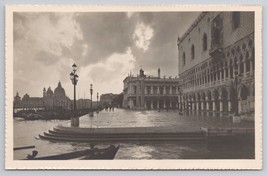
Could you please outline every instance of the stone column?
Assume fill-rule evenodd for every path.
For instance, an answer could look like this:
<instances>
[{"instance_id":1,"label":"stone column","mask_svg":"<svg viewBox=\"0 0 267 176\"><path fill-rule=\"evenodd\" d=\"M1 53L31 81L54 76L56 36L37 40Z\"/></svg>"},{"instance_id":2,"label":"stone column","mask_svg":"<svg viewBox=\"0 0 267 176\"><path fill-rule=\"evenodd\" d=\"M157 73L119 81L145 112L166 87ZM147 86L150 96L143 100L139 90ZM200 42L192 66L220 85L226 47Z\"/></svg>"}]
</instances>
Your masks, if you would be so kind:
<instances>
[{"instance_id":1,"label":"stone column","mask_svg":"<svg viewBox=\"0 0 267 176\"><path fill-rule=\"evenodd\" d=\"M157 107L159 110L159 100L157 100Z\"/></svg>"},{"instance_id":2,"label":"stone column","mask_svg":"<svg viewBox=\"0 0 267 176\"><path fill-rule=\"evenodd\" d=\"M150 108L153 109L154 109L153 105L153 101L151 101L150 104Z\"/></svg>"},{"instance_id":3,"label":"stone column","mask_svg":"<svg viewBox=\"0 0 267 176\"><path fill-rule=\"evenodd\" d=\"M253 63L251 59L250 61L250 74L252 77L253 73Z\"/></svg>"},{"instance_id":4,"label":"stone column","mask_svg":"<svg viewBox=\"0 0 267 176\"><path fill-rule=\"evenodd\" d=\"M231 66L232 65L228 64L228 79L231 79Z\"/></svg>"},{"instance_id":5,"label":"stone column","mask_svg":"<svg viewBox=\"0 0 267 176\"><path fill-rule=\"evenodd\" d=\"M209 111L210 109L209 105L209 101L207 99L206 104L206 110Z\"/></svg>"},{"instance_id":6,"label":"stone column","mask_svg":"<svg viewBox=\"0 0 267 176\"><path fill-rule=\"evenodd\" d=\"M164 85L163 89L163 93L165 96L166 92L166 87Z\"/></svg>"},{"instance_id":7,"label":"stone column","mask_svg":"<svg viewBox=\"0 0 267 176\"><path fill-rule=\"evenodd\" d=\"M170 101L169 107L172 108L172 101Z\"/></svg>"},{"instance_id":8,"label":"stone column","mask_svg":"<svg viewBox=\"0 0 267 176\"><path fill-rule=\"evenodd\" d=\"M199 110L199 101L196 101L196 110Z\"/></svg>"},{"instance_id":9,"label":"stone column","mask_svg":"<svg viewBox=\"0 0 267 176\"><path fill-rule=\"evenodd\" d=\"M131 110L132 109L134 108L134 104L132 99L130 99L129 105Z\"/></svg>"},{"instance_id":10,"label":"stone column","mask_svg":"<svg viewBox=\"0 0 267 176\"><path fill-rule=\"evenodd\" d=\"M220 112L223 112L223 102L224 101L220 100Z\"/></svg>"},{"instance_id":11,"label":"stone column","mask_svg":"<svg viewBox=\"0 0 267 176\"><path fill-rule=\"evenodd\" d=\"M224 72L224 80L226 80L226 70L225 66L223 70Z\"/></svg>"},{"instance_id":12,"label":"stone column","mask_svg":"<svg viewBox=\"0 0 267 176\"><path fill-rule=\"evenodd\" d=\"M172 86L170 86L170 90L169 93L172 94Z\"/></svg>"},{"instance_id":13,"label":"stone column","mask_svg":"<svg viewBox=\"0 0 267 176\"><path fill-rule=\"evenodd\" d=\"M145 96L147 93L147 86L145 86Z\"/></svg>"},{"instance_id":14,"label":"stone column","mask_svg":"<svg viewBox=\"0 0 267 176\"><path fill-rule=\"evenodd\" d=\"M242 77L246 77L247 72L246 69L246 60L243 61L243 65L244 69L243 67L244 71L244 76Z\"/></svg>"},{"instance_id":15,"label":"stone column","mask_svg":"<svg viewBox=\"0 0 267 176\"><path fill-rule=\"evenodd\" d=\"M241 64L238 60L237 62L238 71L238 75L239 75L241 71L240 72L241 69L240 64ZM235 73L234 72L234 74L235 74Z\"/></svg>"},{"instance_id":16,"label":"stone column","mask_svg":"<svg viewBox=\"0 0 267 176\"><path fill-rule=\"evenodd\" d=\"M219 80L222 81L222 70L220 68L219 73Z\"/></svg>"},{"instance_id":17,"label":"stone column","mask_svg":"<svg viewBox=\"0 0 267 176\"><path fill-rule=\"evenodd\" d=\"M157 94L160 94L160 89L158 85L157 90Z\"/></svg>"},{"instance_id":18,"label":"stone column","mask_svg":"<svg viewBox=\"0 0 267 176\"><path fill-rule=\"evenodd\" d=\"M166 108L166 100L164 98L164 103L163 108Z\"/></svg>"},{"instance_id":19,"label":"stone column","mask_svg":"<svg viewBox=\"0 0 267 176\"><path fill-rule=\"evenodd\" d=\"M144 108L147 109L147 105L145 99L144 102Z\"/></svg>"},{"instance_id":20,"label":"stone column","mask_svg":"<svg viewBox=\"0 0 267 176\"><path fill-rule=\"evenodd\" d=\"M204 101L201 101L201 110L204 110Z\"/></svg>"},{"instance_id":21,"label":"stone column","mask_svg":"<svg viewBox=\"0 0 267 176\"><path fill-rule=\"evenodd\" d=\"M212 104L213 108L213 111L216 111L216 107L214 99L212 102L213 106Z\"/></svg>"},{"instance_id":22,"label":"stone column","mask_svg":"<svg viewBox=\"0 0 267 176\"><path fill-rule=\"evenodd\" d=\"M228 102L228 111L231 112L232 106L232 104L230 100Z\"/></svg>"},{"instance_id":23,"label":"stone column","mask_svg":"<svg viewBox=\"0 0 267 176\"><path fill-rule=\"evenodd\" d=\"M154 94L153 86L150 87L151 91L150 90L151 94Z\"/></svg>"},{"instance_id":24,"label":"stone column","mask_svg":"<svg viewBox=\"0 0 267 176\"><path fill-rule=\"evenodd\" d=\"M195 104L193 100L191 103L192 110L195 110Z\"/></svg>"}]
</instances>

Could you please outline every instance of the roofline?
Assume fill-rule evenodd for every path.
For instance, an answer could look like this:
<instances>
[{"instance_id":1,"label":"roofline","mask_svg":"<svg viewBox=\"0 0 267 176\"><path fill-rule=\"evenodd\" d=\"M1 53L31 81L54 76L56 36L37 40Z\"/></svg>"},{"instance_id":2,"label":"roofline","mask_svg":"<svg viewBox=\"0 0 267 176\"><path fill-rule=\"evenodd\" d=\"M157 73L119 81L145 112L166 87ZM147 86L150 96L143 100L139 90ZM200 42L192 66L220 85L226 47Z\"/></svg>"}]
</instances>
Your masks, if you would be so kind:
<instances>
[{"instance_id":1,"label":"roofline","mask_svg":"<svg viewBox=\"0 0 267 176\"><path fill-rule=\"evenodd\" d=\"M181 40L178 40L177 44L179 45L186 37L194 28L202 19L205 15L209 13L210 12L203 12L200 14L199 15L193 22L190 26L182 36L180 39Z\"/></svg>"}]
</instances>

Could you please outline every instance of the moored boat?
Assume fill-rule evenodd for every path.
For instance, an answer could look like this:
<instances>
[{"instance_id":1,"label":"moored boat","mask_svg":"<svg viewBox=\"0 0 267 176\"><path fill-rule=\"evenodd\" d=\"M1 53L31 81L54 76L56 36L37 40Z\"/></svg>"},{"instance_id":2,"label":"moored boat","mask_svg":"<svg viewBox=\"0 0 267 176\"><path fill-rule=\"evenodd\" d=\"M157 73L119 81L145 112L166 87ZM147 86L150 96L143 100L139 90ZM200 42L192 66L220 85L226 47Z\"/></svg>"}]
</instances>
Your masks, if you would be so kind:
<instances>
[{"instance_id":1,"label":"moored boat","mask_svg":"<svg viewBox=\"0 0 267 176\"><path fill-rule=\"evenodd\" d=\"M114 159L115 156L119 148L119 144L118 146L110 145L109 147L100 149L98 148L92 148L80 151L71 152L62 154L39 157L36 157L38 152L35 150L34 150L32 155L28 155L26 160L60 160L79 159L89 160L98 159L103 159L101 160L110 159Z\"/></svg>"}]
</instances>

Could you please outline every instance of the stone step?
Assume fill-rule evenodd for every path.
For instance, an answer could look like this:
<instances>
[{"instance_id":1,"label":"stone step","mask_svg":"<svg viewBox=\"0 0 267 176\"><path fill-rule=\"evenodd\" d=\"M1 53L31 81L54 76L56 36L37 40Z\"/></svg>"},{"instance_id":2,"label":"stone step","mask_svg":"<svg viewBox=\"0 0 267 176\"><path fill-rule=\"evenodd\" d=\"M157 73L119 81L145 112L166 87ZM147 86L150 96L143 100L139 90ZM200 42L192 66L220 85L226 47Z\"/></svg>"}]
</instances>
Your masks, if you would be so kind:
<instances>
[{"instance_id":1,"label":"stone step","mask_svg":"<svg viewBox=\"0 0 267 176\"><path fill-rule=\"evenodd\" d=\"M84 135L78 134L71 134L63 133L52 131L50 130L47 134L45 131L44 135L54 137L58 137L77 138L152 138L164 138L162 137L171 138L204 138L205 136L205 134L203 133L191 134L177 134L172 133L156 134L95 134L87 135L89 134Z\"/></svg>"},{"instance_id":2,"label":"stone step","mask_svg":"<svg viewBox=\"0 0 267 176\"><path fill-rule=\"evenodd\" d=\"M107 136L115 135L113 136L130 135L139 135L154 136L158 136L162 135L167 136L165 135L172 136L205 136L205 133L203 132L183 132L167 133L119 133L111 134L113 133L106 134L102 134L94 133L90 134L76 133L68 132L70 131L59 130L53 131L55 130L49 130L49 133L54 134L70 136L102 136L109 135Z\"/></svg>"},{"instance_id":3,"label":"stone step","mask_svg":"<svg viewBox=\"0 0 267 176\"><path fill-rule=\"evenodd\" d=\"M118 141L174 141L172 140L179 141L203 141L207 138L199 137L177 137L165 137L149 138L145 137L139 138L141 137L130 138L126 137L116 138L109 138L111 137L105 138L94 138L88 137L78 138L63 136L55 136L45 135L46 134L38 136L42 139L54 141L62 141L81 142L100 142L113 141L111 142Z\"/></svg>"},{"instance_id":4,"label":"stone step","mask_svg":"<svg viewBox=\"0 0 267 176\"><path fill-rule=\"evenodd\" d=\"M66 127L58 126L54 128L53 129L54 132L70 134L93 135L92 134L140 134L151 134L155 135L164 134L201 134L201 136L204 132L199 128L194 129L190 130L186 129L180 129L173 127L137 127L113 128L88 128L70 127Z\"/></svg>"}]
</instances>

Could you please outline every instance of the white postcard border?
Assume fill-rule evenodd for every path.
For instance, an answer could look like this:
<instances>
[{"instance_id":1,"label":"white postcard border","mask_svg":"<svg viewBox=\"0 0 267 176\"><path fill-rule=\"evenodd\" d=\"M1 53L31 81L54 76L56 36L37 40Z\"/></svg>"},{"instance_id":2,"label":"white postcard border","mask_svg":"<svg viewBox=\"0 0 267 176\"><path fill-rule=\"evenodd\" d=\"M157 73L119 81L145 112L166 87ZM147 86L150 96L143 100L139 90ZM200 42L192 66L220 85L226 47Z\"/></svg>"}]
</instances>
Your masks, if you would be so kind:
<instances>
[{"instance_id":1,"label":"white postcard border","mask_svg":"<svg viewBox=\"0 0 267 176\"><path fill-rule=\"evenodd\" d=\"M173 170L196 169L237 170L241 169L245 170L258 169L262 169L262 6L246 5L123 5L119 6L115 5L6 5L6 62L5 68L6 74L6 108L5 106L6 123L5 164L6 169L70 169L111 170L133 170L137 169L148 170ZM13 26L13 12L77 12L75 11L84 12L97 12L140 11L209 11L238 11L255 11L255 84L255 159L226 159L216 160L212 159L202 160L190 159L168 160L114 160L110 161L98 160L88 160L84 161L78 160L50 161L22 161L13 159L13 113L12 109L13 105Z\"/></svg>"}]
</instances>

